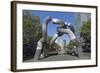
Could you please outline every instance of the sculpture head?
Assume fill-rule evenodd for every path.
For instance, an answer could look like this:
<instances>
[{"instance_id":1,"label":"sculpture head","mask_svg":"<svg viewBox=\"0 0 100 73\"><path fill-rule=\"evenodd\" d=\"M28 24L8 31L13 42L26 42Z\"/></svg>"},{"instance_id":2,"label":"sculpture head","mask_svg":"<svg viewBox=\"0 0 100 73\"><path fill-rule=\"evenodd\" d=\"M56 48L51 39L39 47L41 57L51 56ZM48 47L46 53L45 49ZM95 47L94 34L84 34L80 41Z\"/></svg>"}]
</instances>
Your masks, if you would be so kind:
<instances>
[{"instance_id":1,"label":"sculpture head","mask_svg":"<svg viewBox=\"0 0 100 73\"><path fill-rule=\"evenodd\" d=\"M52 19L52 23L55 24L59 25L60 26L65 26L65 24L62 20L58 19Z\"/></svg>"},{"instance_id":2,"label":"sculpture head","mask_svg":"<svg viewBox=\"0 0 100 73\"><path fill-rule=\"evenodd\" d=\"M63 22L62 20L58 19L52 19L53 24L55 24L59 25L59 27L63 28L61 27L68 29L70 29L74 34L75 32L75 30L72 24L71 23Z\"/></svg>"}]
</instances>

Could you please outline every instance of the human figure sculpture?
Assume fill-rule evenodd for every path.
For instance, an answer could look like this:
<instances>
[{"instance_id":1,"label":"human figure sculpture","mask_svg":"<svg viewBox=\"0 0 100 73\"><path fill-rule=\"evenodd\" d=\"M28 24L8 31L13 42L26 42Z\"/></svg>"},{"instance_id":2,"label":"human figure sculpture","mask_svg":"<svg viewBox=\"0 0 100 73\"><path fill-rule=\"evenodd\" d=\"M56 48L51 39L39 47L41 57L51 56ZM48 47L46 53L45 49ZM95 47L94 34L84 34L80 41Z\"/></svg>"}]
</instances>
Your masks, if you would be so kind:
<instances>
[{"instance_id":1,"label":"human figure sculpture","mask_svg":"<svg viewBox=\"0 0 100 73\"><path fill-rule=\"evenodd\" d=\"M58 25L57 29L57 33L55 34L54 35L51 41L50 42L50 46L52 46L52 45L58 37L60 37L65 34L68 34L70 38L70 40L72 40L76 39L76 37L74 33L75 33L75 31L72 25L66 24L66 22L61 21L63 20L57 19L53 19L49 16L48 15L45 19L44 23L42 25L42 37L38 42L37 47L34 58L36 60L38 60L40 56L41 58L45 57L47 55L46 52L47 54L46 47L43 46L43 43L46 41L47 37L47 33L48 23L51 22L54 24ZM62 48L61 47L62 53L64 53L64 49Z\"/></svg>"},{"instance_id":2,"label":"human figure sculpture","mask_svg":"<svg viewBox=\"0 0 100 73\"><path fill-rule=\"evenodd\" d=\"M76 37L74 33L75 33L74 27L72 25L71 26L69 22L68 25L65 21L65 23L62 21L58 19L52 19L53 24L57 24L58 25L57 32L59 33L54 34L54 35L51 41L50 40L50 45L52 45L58 37L60 37L65 34L68 34L70 38L70 40L72 40L76 39ZM61 53L64 53L64 49L62 47L61 49Z\"/></svg>"}]
</instances>

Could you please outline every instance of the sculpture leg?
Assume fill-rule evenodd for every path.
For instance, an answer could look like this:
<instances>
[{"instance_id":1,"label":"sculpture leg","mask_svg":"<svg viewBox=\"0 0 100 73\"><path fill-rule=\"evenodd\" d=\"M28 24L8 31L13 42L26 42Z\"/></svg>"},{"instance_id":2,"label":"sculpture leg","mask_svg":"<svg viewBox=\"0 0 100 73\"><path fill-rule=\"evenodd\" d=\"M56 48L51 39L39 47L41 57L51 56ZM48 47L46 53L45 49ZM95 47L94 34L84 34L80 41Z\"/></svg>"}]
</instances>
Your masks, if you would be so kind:
<instances>
[{"instance_id":1,"label":"sculpture leg","mask_svg":"<svg viewBox=\"0 0 100 73\"><path fill-rule=\"evenodd\" d=\"M74 33L69 29L59 28L58 31L62 33L68 34L71 40L74 41L75 41L76 37ZM75 45L73 51L74 51L77 57L78 57L78 49Z\"/></svg>"},{"instance_id":2,"label":"sculpture leg","mask_svg":"<svg viewBox=\"0 0 100 73\"><path fill-rule=\"evenodd\" d=\"M38 61L39 56L40 57L42 50L42 46L43 44L42 43L44 39L45 38L42 38L38 41L36 51L34 57L34 61Z\"/></svg>"},{"instance_id":3,"label":"sculpture leg","mask_svg":"<svg viewBox=\"0 0 100 73\"><path fill-rule=\"evenodd\" d=\"M60 34L59 36L59 32L58 34L55 34L50 42L51 47L54 42L60 46L60 48L56 48L60 50L58 53L60 54L64 53L64 51L63 46L59 45L59 42L55 42L55 40L59 37L63 35L64 34Z\"/></svg>"},{"instance_id":4,"label":"sculpture leg","mask_svg":"<svg viewBox=\"0 0 100 73\"><path fill-rule=\"evenodd\" d=\"M65 52L64 47L62 46L60 46L60 52L59 50L58 54L64 54Z\"/></svg>"}]
</instances>

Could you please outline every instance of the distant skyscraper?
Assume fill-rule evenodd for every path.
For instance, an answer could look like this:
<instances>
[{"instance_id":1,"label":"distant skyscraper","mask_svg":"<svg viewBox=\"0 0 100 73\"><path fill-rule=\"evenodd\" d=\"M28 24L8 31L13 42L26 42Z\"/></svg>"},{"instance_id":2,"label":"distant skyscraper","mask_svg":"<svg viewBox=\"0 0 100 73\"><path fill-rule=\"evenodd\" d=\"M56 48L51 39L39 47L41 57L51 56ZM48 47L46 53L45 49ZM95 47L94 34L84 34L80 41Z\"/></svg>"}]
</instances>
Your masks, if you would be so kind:
<instances>
[{"instance_id":1,"label":"distant skyscraper","mask_svg":"<svg viewBox=\"0 0 100 73\"><path fill-rule=\"evenodd\" d=\"M91 14L89 13L76 13L75 16L75 30L76 34L75 32L77 38L80 38L80 31L83 24L83 22L91 21Z\"/></svg>"}]
</instances>

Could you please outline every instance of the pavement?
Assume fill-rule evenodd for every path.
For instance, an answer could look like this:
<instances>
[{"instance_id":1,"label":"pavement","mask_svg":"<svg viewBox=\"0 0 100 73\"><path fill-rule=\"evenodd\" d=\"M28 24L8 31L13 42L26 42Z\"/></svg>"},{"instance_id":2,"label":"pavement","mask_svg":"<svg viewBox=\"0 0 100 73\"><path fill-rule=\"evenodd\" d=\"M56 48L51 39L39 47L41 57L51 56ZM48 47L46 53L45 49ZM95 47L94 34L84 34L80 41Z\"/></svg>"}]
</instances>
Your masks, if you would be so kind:
<instances>
[{"instance_id":1,"label":"pavement","mask_svg":"<svg viewBox=\"0 0 100 73\"><path fill-rule=\"evenodd\" d=\"M54 55L48 57L38 60L34 60L34 58L29 60L23 62L38 62L51 61L62 61L67 60L65 61L70 60L82 60L91 59L90 53L81 53L79 57L70 55L71 54L66 54Z\"/></svg>"}]
</instances>

